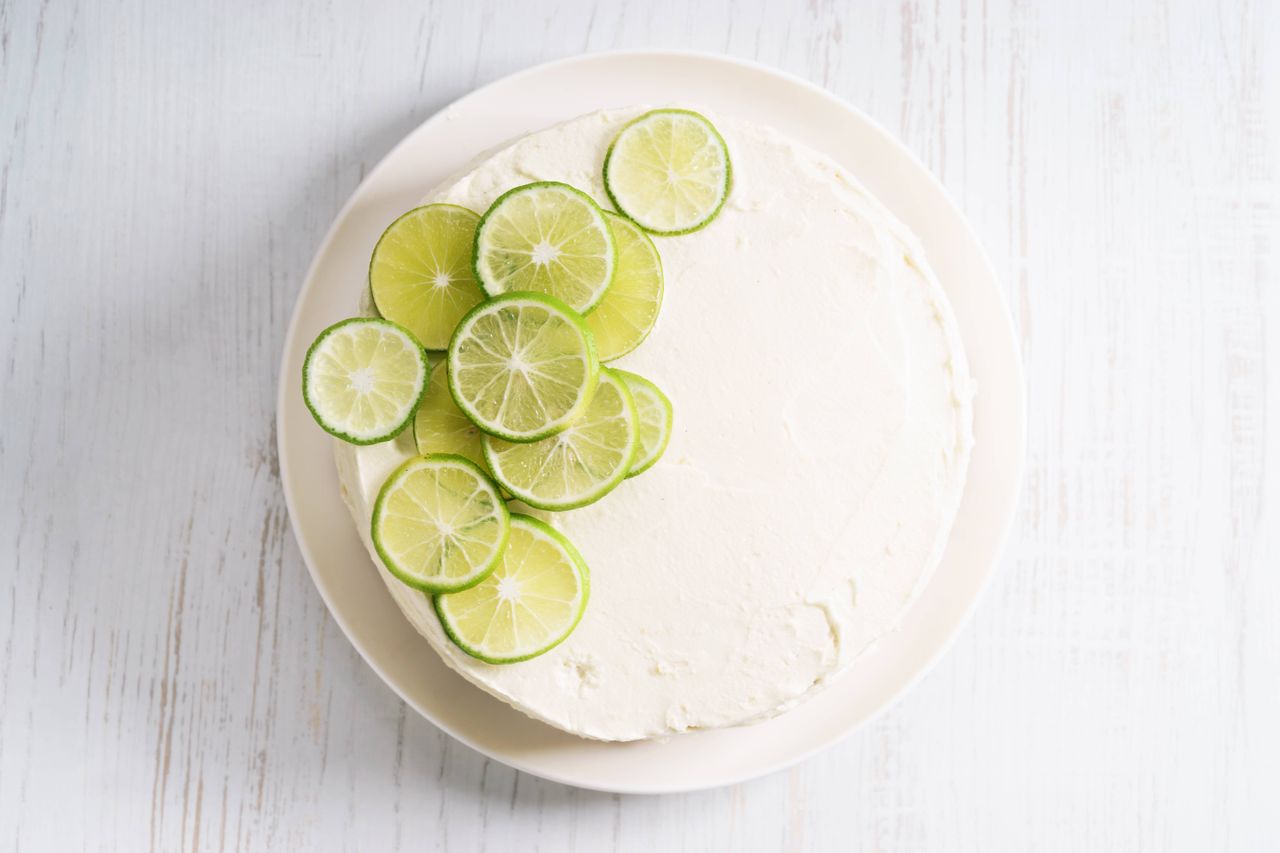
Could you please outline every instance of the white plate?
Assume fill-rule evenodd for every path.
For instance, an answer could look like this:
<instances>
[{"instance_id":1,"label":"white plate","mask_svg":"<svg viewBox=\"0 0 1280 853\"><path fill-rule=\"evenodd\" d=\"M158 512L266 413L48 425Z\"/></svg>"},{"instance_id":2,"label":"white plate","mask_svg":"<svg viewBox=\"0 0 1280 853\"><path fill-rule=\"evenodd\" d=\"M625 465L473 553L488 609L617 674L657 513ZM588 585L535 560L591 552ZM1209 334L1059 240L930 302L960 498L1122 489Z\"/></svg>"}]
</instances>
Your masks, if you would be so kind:
<instances>
[{"instance_id":1,"label":"white plate","mask_svg":"<svg viewBox=\"0 0 1280 853\"><path fill-rule=\"evenodd\" d=\"M285 496L300 548L322 597L350 640L379 675L418 712L467 745L518 769L568 784L617 792L675 792L730 784L783 768L839 740L883 710L926 671L955 637L991 576L1014 510L1024 454L1025 408L1020 366L1012 329L991 264L954 204L912 155L860 112L809 83L761 66L710 55L649 51L589 55L543 65L500 80L461 99L417 128L374 169L341 211L313 262L299 297L285 343L278 401L279 458ZM976 443L962 505L943 562L900 626L825 691L777 719L749 727L684 735L661 742L611 744L582 740L532 720L469 684L447 667L401 615L370 563L339 494L329 437L313 424L300 395L301 364L308 344L325 326L353 313L374 243L387 224L478 154L515 137L596 109L649 103L694 104L771 126L831 156L856 176L922 238L927 255L954 306L978 388L975 404Z\"/></svg>"}]
</instances>

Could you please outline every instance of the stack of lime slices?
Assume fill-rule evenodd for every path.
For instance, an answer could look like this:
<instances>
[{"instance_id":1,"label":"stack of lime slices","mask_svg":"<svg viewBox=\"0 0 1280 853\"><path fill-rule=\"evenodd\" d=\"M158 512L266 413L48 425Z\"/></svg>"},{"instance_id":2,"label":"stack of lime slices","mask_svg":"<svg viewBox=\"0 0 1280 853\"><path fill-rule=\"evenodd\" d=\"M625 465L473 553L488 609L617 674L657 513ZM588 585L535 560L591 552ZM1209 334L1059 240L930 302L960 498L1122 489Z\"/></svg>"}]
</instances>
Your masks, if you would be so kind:
<instances>
[{"instance_id":1,"label":"stack of lime slices","mask_svg":"<svg viewBox=\"0 0 1280 853\"><path fill-rule=\"evenodd\" d=\"M483 215L449 204L429 204L404 214L390 225L373 250L368 283L378 318L349 318L323 331L309 350L303 368L303 398L322 429L355 445L389 441L412 423L418 454L389 475L374 504L370 536L386 570L404 583L431 595L445 633L467 654L491 664L515 663L543 654L567 638L585 611L589 589L588 568L572 543L542 520L508 509L508 499L556 513L588 505L658 463L673 432L672 404L653 381L605 364L636 350L658 321L664 286L661 258L650 236L688 234L715 219L731 190L731 167L725 142L708 119L689 110L665 109L648 112L622 127L606 154L603 173L606 192L617 212L603 211L590 195L560 182L536 182L503 193ZM446 351L432 368L426 351Z\"/></svg>"}]
</instances>

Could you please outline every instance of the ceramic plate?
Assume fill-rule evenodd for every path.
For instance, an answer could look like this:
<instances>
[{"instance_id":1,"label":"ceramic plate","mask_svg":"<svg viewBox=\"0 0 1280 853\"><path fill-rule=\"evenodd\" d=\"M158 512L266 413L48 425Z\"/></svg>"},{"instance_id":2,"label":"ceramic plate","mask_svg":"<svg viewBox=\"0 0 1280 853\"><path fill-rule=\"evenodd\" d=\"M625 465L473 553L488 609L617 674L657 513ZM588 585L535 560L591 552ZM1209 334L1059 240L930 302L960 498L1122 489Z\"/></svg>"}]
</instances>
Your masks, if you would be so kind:
<instances>
[{"instance_id":1,"label":"ceramic plate","mask_svg":"<svg viewBox=\"0 0 1280 853\"><path fill-rule=\"evenodd\" d=\"M993 270L969 226L939 185L911 154L860 112L812 84L762 66L710 55L648 51L589 55L543 65L500 80L462 98L414 130L372 171L339 214L313 262L297 301L283 352L278 405L278 436L281 478L296 537L319 592L354 646L394 691L426 718L475 750L523 771L572 785L617 792L676 792L729 784L781 769L847 736L892 703L938 659L962 626L992 574L1013 513L1022 468L1025 422L1022 377L1012 328ZM775 720L744 728L693 733L660 741L614 744L582 740L529 719L454 674L400 614L362 547L339 492L329 436L315 426L301 400L299 376L306 347L322 328L354 312L373 246L387 224L479 154L528 132L598 109L650 103L694 104L778 129L834 159L855 175L918 235L955 310L978 389L975 401L975 446L964 498L942 563L895 633L884 638L823 692Z\"/></svg>"}]
</instances>

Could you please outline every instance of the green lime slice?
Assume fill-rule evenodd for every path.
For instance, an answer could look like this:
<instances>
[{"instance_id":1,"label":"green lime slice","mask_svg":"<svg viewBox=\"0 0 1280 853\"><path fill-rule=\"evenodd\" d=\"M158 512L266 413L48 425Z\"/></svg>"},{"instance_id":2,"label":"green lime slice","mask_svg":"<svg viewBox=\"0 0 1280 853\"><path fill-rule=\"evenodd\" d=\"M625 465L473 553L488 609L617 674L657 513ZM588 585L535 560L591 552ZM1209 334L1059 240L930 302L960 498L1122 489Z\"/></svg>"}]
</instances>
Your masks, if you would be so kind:
<instances>
[{"instance_id":1,"label":"green lime slice","mask_svg":"<svg viewBox=\"0 0 1280 853\"><path fill-rule=\"evenodd\" d=\"M604 162L604 181L607 193L617 209L647 231L663 235L685 234L703 227L718 215L728 195L731 183L731 164L725 142L711 122L696 112L677 109L661 109L648 112L624 126L610 145Z\"/></svg>"},{"instance_id":2,"label":"green lime slice","mask_svg":"<svg viewBox=\"0 0 1280 853\"><path fill-rule=\"evenodd\" d=\"M585 413L562 432L537 442L516 444L487 436L483 439L485 456L496 479L514 496L530 506L555 511L577 508L598 500L619 484L629 472L638 447L639 425L632 396L623 381L610 369L602 367L594 395Z\"/></svg>"},{"instance_id":3,"label":"green lime slice","mask_svg":"<svg viewBox=\"0 0 1280 853\"><path fill-rule=\"evenodd\" d=\"M440 361L433 369L428 387L415 416L413 426L414 437L419 454L454 454L465 458L487 471L487 463L484 458L481 442L482 432L456 405L449 390L446 362Z\"/></svg>"},{"instance_id":4,"label":"green lime slice","mask_svg":"<svg viewBox=\"0 0 1280 853\"><path fill-rule=\"evenodd\" d=\"M485 296L474 277L471 254L479 216L468 209L448 204L431 204L409 211L390 225L375 246L369 268L369 282L373 301L380 315L409 329L428 350L442 350L446 348L457 322Z\"/></svg>"},{"instance_id":5,"label":"green lime slice","mask_svg":"<svg viewBox=\"0 0 1280 853\"><path fill-rule=\"evenodd\" d=\"M673 406L666 396L652 381L631 372L616 369L612 372L623 381L632 395L636 407L639 426L639 446L626 477L637 476L652 467L663 454L671 437L673 425Z\"/></svg>"},{"instance_id":6,"label":"green lime slice","mask_svg":"<svg viewBox=\"0 0 1280 853\"><path fill-rule=\"evenodd\" d=\"M568 637L583 616L589 595L589 569L570 540L546 524L529 516L513 513L510 517L510 539L498 567L483 582L463 592L434 596L434 607L449 638L467 654L491 664L506 664L527 660L547 652Z\"/></svg>"},{"instance_id":7,"label":"green lime slice","mask_svg":"<svg viewBox=\"0 0 1280 853\"><path fill-rule=\"evenodd\" d=\"M509 514L492 481L473 463L459 455L437 454L410 459L388 477L376 500L372 517L371 538L386 568L408 586L430 592L450 592L466 589L482 581L496 566L508 539Z\"/></svg>"},{"instance_id":8,"label":"green lime slice","mask_svg":"<svg viewBox=\"0 0 1280 853\"><path fill-rule=\"evenodd\" d=\"M633 351L651 331L658 317L663 295L663 275L661 259L651 239L633 222L615 213L605 212L617 243L618 256L617 271L613 282L597 307L586 319L595 337L599 357L603 361L610 361Z\"/></svg>"},{"instance_id":9,"label":"green lime slice","mask_svg":"<svg viewBox=\"0 0 1280 853\"><path fill-rule=\"evenodd\" d=\"M473 309L459 324L449 348L447 371L451 393L460 410L485 432L516 442L534 442L564 429L586 409L596 385L599 366L593 337L583 318L558 299L541 293L514 293L489 300Z\"/></svg>"},{"instance_id":10,"label":"green lime slice","mask_svg":"<svg viewBox=\"0 0 1280 853\"><path fill-rule=\"evenodd\" d=\"M476 231L473 254L476 278L490 297L517 291L532 291L556 296L581 314L591 311L604 296L614 277L616 254L614 239L601 210L591 198L576 188L557 182L540 182L517 187L500 196L483 216Z\"/></svg>"},{"instance_id":11,"label":"green lime slice","mask_svg":"<svg viewBox=\"0 0 1280 853\"><path fill-rule=\"evenodd\" d=\"M408 425L426 388L428 377L427 353L406 329L382 319L353 318L338 323L324 330L308 349L303 366L303 398L317 423L330 434L354 444L367 445L391 439Z\"/></svg>"}]
</instances>

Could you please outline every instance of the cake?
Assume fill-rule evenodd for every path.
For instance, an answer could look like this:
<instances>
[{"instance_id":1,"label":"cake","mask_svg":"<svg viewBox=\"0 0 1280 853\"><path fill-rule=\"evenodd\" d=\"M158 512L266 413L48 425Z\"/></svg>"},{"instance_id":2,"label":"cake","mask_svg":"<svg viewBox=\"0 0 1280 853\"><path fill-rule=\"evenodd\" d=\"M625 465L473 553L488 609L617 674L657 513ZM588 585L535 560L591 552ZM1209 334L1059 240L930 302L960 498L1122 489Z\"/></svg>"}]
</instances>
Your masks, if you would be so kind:
<instances>
[{"instance_id":1,"label":"cake","mask_svg":"<svg viewBox=\"0 0 1280 853\"><path fill-rule=\"evenodd\" d=\"M567 534L590 567L591 596L583 619L566 641L539 657L513 665L490 665L467 655L447 638L428 595L403 584L385 569L369 538L372 505L389 473L416 453L411 430L382 445L334 444L343 495L375 565L404 615L443 660L471 683L533 718L581 737L623 742L750 723L778 715L819 691L894 627L941 559L961 498L972 441L971 380L953 312L914 235L834 161L768 128L707 112L727 143L733 162L733 186L723 210L707 227L682 237L655 237L665 272L665 297L657 325L643 345L616 363L661 385L675 408L674 431L664 457L642 476L625 481L599 503L559 514L525 510ZM611 141L625 123L645 111L637 108L596 112L524 137L479 161L425 198L484 212L504 190L534 181L563 181L608 204L599 168Z\"/></svg>"}]
</instances>

